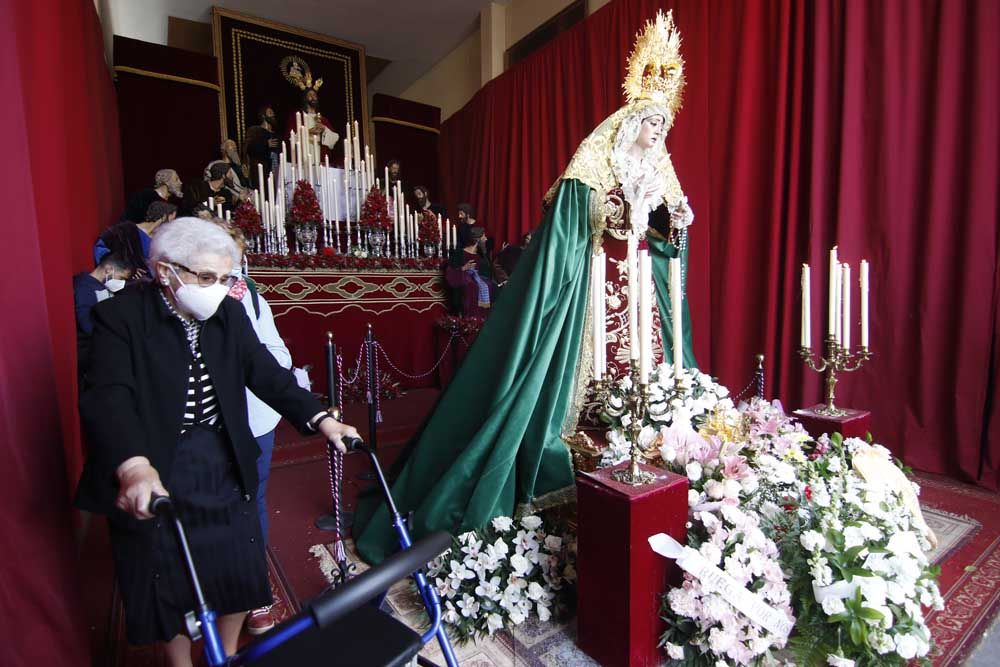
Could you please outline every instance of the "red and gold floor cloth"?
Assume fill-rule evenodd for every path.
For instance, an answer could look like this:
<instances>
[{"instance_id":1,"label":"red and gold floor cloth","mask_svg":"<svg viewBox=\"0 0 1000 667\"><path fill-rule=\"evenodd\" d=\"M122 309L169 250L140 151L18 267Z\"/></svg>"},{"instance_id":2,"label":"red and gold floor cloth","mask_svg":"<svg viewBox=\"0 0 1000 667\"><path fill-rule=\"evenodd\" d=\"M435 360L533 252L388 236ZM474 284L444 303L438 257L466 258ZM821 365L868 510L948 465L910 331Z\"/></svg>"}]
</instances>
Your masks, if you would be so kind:
<instances>
[{"instance_id":1,"label":"red and gold floor cloth","mask_svg":"<svg viewBox=\"0 0 1000 667\"><path fill-rule=\"evenodd\" d=\"M435 365L434 322L447 313L441 271L357 271L326 269L300 269L252 268L250 274L271 307L278 330L292 354L294 366L312 366L310 373L316 391L325 392L325 344L327 331L332 332L343 361L343 374L348 374L355 366L368 323L372 325L376 339L382 346L391 361L402 373L397 373L380 358L379 369L396 375L404 387L432 386L436 380L435 372L416 378L406 376L425 374Z\"/></svg>"}]
</instances>

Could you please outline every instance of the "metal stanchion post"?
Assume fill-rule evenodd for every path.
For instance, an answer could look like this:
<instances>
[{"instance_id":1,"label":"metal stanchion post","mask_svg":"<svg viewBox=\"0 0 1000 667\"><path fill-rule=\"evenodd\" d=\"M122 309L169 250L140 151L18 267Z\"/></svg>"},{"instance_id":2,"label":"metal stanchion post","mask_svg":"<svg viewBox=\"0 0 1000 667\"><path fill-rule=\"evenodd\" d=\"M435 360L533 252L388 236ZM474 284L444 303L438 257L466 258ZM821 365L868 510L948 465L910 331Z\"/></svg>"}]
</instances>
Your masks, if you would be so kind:
<instances>
[{"instance_id":1,"label":"metal stanchion post","mask_svg":"<svg viewBox=\"0 0 1000 667\"><path fill-rule=\"evenodd\" d=\"M366 395L367 399L369 428L367 442L372 452L377 451L377 405L379 386L375 368L375 340L372 325L368 322L364 345L365 353L365 361L367 372L367 382ZM372 481L376 479L374 474L369 470L357 476L360 480Z\"/></svg>"},{"instance_id":2,"label":"metal stanchion post","mask_svg":"<svg viewBox=\"0 0 1000 667\"><path fill-rule=\"evenodd\" d=\"M340 521L338 525L338 504L342 503L343 493L342 482L342 470L335 459L338 455L333 445L327 442L327 456L331 495L332 508L330 513L322 515L315 520L314 524L318 529L326 531L338 531L349 529L353 524L354 512L347 512L340 507ZM335 367L336 349L331 332L327 332L327 341L325 347L327 384L328 394L328 408L338 421L342 419L342 407L336 403L340 395L339 384L340 379Z\"/></svg>"}]
</instances>

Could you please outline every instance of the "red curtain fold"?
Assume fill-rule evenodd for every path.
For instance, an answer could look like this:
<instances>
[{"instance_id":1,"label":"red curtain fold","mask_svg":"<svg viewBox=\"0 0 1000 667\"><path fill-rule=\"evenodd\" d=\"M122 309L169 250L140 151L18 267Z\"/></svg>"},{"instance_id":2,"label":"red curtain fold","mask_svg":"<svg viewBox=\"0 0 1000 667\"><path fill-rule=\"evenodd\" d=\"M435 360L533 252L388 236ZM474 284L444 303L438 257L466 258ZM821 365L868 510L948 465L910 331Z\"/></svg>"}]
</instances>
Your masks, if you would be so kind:
<instances>
[{"instance_id":1,"label":"red curtain fold","mask_svg":"<svg viewBox=\"0 0 1000 667\"><path fill-rule=\"evenodd\" d=\"M624 102L619 88L634 34L659 9L672 8L682 34L687 82L684 105L667 140L678 174L696 215L691 234L690 294L696 353L703 368L737 391L747 383L755 352L766 354L769 395L780 397L790 409L821 400L821 378L798 359L801 263L812 265L813 348L825 333L827 252L836 243L856 278L860 258L872 262L871 322L874 358L855 373L841 376L836 395L840 404L872 410L874 435L915 467L977 481L996 489L1000 483L1000 411L998 404L998 163L998 39L1000 7L987 0L797 2L793 0L699 1L616 0L486 86L442 127L442 181L446 204L473 200L487 229L502 240L513 240L539 222L539 201L589 131ZM858 301L855 281L855 342Z\"/></svg>"},{"instance_id":2,"label":"red curtain fold","mask_svg":"<svg viewBox=\"0 0 1000 667\"><path fill-rule=\"evenodd\" d=\"M0 523L5 545L0 581L0 615L5 623L4 664L79 665L89 653L86 620L81 609L69 497L80 469L82 456L76 408L75 326L71 282L73 271L92 268L91 243L121 204L121 169L113 84L104 60L102 33L92 1L37 0L0 5L3 101L0 117L10 139L0 171L8 217L4 232L6 248L0 294L6 315L0 331L0 437L4 463L0 471L0 488L4 489Z\"/></svg>"}]
</instances>

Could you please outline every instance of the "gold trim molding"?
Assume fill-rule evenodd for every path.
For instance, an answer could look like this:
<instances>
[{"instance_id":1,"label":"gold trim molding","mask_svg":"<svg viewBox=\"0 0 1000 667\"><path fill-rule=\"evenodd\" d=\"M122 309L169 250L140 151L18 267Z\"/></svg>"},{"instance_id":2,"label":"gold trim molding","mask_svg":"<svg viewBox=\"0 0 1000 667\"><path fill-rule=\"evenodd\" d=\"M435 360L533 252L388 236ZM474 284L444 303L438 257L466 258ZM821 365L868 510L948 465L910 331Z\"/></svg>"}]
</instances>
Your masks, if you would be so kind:
<instances>
[{"instance_id":1,"label":"gold trim molding","mask_svg":"<svg viewBox=\"0 0 1000 667\"><path fill-rule=\"evenodd\" d=\"M138 75L181 83L204 87L215 91L221 93L221 88L219 85L199 80L173 75L137 68L126 66L117 65L112 68L116 73L118 72Z\"/></svg>"},{"instance_id":2,"label":"gold trim molding","mask_svg":"<svg viewBox=\"0 0 1000 667\"><path fill-rule=\"evenodd\" d=\"M373 123L378 122L382 122L421 130L434 133L440 135L440 130L429 126L391 118L382 116L374 116L370 119Z\"/></svg>"}]
</instances>

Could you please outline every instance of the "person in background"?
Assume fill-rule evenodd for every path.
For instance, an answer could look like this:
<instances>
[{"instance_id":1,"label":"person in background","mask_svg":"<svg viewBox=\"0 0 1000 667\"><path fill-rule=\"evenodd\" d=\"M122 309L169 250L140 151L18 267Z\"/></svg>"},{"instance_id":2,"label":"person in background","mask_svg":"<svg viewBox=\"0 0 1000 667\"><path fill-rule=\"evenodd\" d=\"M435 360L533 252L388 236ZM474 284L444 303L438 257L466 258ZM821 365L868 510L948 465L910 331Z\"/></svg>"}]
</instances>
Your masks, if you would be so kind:
<instances>
[{"instance_id":1,"label":"person in background","mask_svg":"<svg viewBox=\"0 0 1000 667\"><path fill-rule=\"evenodd\" d=\"M104 231L94 244L94 255L95 265L99 265L106 254L113 251L124 261L129 269L132 279L141 279L148 276L148 268L146 264L149 254L152 232L162 224L171 221L176 217L177 207L173 204L163 201L154 201L147 210L141 223L125 222L119 223Z\"/></svg>"},{"instance_id":2,"label":"person in background","mask_svg":"<svg viewBox=\"0 0 1000 667\"><path fill-rule=\"evenodd\" d=\"M463 225L458 227L458 240L461 247L452 252L445 270L445 281L449 288L453 314L469 317L485 317L490 313L495 295L495 283L493 279L490 264L478 251L480 239L485 235L482 227L471 227Z\"/></svg>"},{"instance_id":3,"label":"person in background","mask_svg":"<svg viewBox=\"0 0 1000 667\"><path fill-rule=\"evenodd\" d=\"M244 148L251 186L259 190L258 175L258 164L263 166L263 175L266 183L270 173L277 170L277 165L279 160L280 140L276 132L276 115L272 106L266 105L259 110L257 116L259 124L252 126L247 129Z\"/></svg>"},{"instance_id":4,"label":"person in background","mask_svg":"<svg viewBox=\"0 0 1000 667\"><path fill-rule=\"evenodd\" d=\"M431 211L436 215L440 215L443 219L447 218L447 211L445 207L439 204L432 203L430 199L430 194L429 190L426 186L418 185L413 188L412 192L416 205L415 209L417 213L421 213L427 210Z\"/></svg>"},{"instance_id":5,"label":"person in background","mask_svg":"<svg viewBox=\"0 0 1000 667\"><path fill-rule=\"evenodd\" d=\"M171 496L178 518L183 522L205 595L218 615L218 628L225 653L234 654L247 611L272 602L266 560L256 507L258 446L250 431L245 389L249 388L304 433L318 433L343 453L345 437L357 437L357 430L334 419L312 394L298 387L291 372L281 366L258 339L242 306L226 296L236 280L232 273L240 261L239 252L229 235L215 223L184 217L162 228L154 237L150 255L156 281L135 285L92 309L94 327L87 386L80 398L80 414L90 448L75 500L78 508L108 516L116 576L124 603L127 637L132 644L164 643L169 664L176 667L192 666L191 642L185 634L184 615L195 603L170 522L154 519L148 508L153 493Z\"/></svg>"},{"instance_id":6,"label":"person in background","mask_svg":"<svg viewBox=\"0 0 1000 667\"><path fill-rule=\"evenodd\" d=\"M253 328L259 340L274 357L280 366L287 369L292 369L292 356L276 328L272 312L265 298L259 294L255 282L246 274L246 241L242 231L231 225L223 225L236 244L242 259L239 268L233 270L236 281L229 292L229 296L241 302ZM264 546L268 544L269 523L266 501L266 489L274 446L276 428L281 416L254 394L250 389L246 390L250 429L261 451L257 461L258 483L257 506ZM275 620L269 605L249 611L245 627L250 635L260 635L275 626Z\"/></svg>"},{"instance_id":7,"label":"person in background","mask_svg":"<svg viewBox=\"0 0 1000 667\"><path fill-rule=\"evenodd\" d=\"M106 253L96 268L89 272L81 272L73 276L73 289L77 340L78 364L78 378L82 388L87 364L89 360L90 338L93 330L91 311L96 304L110 297L125 287L126 283L132 276L132 272L125 260L118 253Z\"/></svg>"},{"instance_id":8,"label":"person in background","mask_svg":"<svg viewBox=\"0 0 1000 667\"><path fill-rule=\"evenodd\" d=\"M390 191L401 178L401 161L394 158L389 160L386 164L388 170L389 186Z\"/></svg>"},{"instance_id":9,"label":"person in background","mask_svg":"<svg viewBox=\"0 0 1000 667\"><path fill-rule=\"evenodd\" d=\"M199 204L205 204L210 201L213 209L221 204L224 210L232 210L237 197L226 187L226 178L230 170L230 164L219 161L210 166L206 179L188 185L185 190L182 213L191 215Z\"/></svg>"},{"instance_id":10,"label":"person in background","mask_svg":"<svg viewBox=\"0 0 1000 667\"><path fill-rule=\"evenodd\" d=\"M248 170L242 161L237 148L236 142L231 139L225 139L220 146L220 158L209 163L204 170L204 180L209 180L212 165L222 163L230 165L230 170L226 175L226 187L238 198L244 197L243 193L250 185Z\"/></svg>"},{"instance_id":11,"label":"person in background","mask_svg":"<svg viewBox=\"0 0 1000 667\"><path fill-rule=\"evenodd\" d=\"M483 234L478 237L478 253L492 263L494 245L493 239L487 237L484 226L478 225L472 205L468 203L460 203L458 206L458 212L459 230L464 226L471 228L477 226L483 230Z\"/></svg>"},{"instance_id":12,"label":"person in background","mask_svg":"<svg viewBox=\"0 0 1000 667\"><path fill-rule=\"evenodd\" d=\"M505 246L497 255L493 263L494 274L498 287L503 287L513 273L514 269L524 250L530 242L531 233L524 235L518 244L510 244Z\"/></svg>"},{"instance_id":13,"label":"person in background","mask_svg":"<svg viewBox=\"0 0 1000 667\"><path fill-rule=\"evenodd\" d=\"M144 221L146 212L151 204L155 202L169 202L173 200L178 203L183 195L183 184L176 171L172 169L162 169L156 172L154 179L154 185L135 193L129 198L125 209L120 217L119 222L129 221L135 223L140 223Z\"/></svg>"}]
</instances>

